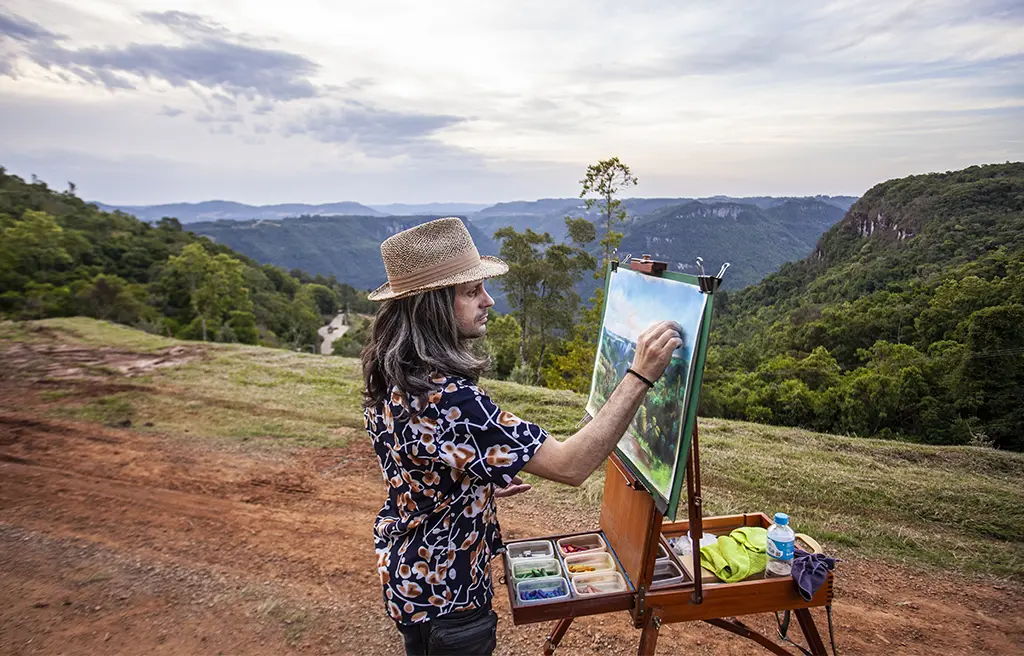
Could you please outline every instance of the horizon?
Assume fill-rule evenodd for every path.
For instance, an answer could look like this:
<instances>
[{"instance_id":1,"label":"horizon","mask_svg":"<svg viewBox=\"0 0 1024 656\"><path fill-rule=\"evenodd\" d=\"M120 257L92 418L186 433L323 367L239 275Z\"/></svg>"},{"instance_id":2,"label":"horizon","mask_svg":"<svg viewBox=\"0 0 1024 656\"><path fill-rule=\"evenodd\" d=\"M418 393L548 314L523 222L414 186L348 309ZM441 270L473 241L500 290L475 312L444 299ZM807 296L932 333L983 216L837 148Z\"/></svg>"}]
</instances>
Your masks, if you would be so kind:
<instances>
[{"instance_id":1,"label":"horizon","mask_svg":"<svg viewBox=\"0 0 1024 656\"><path fill-rule=\"evenodd\" d=\"M502 204L522 202L530 203L551 200L568 200L577 199L583 202L578 196L551 196L539 198L519 198L486 202L455 200L412 202L372 202L348 199L319 202L295 201L278 201L256 204L224 198L210 198L198 201L177 201L146 203L121 203L95 199L82 199L88 203L98 203L109 206L146 208L173 205L198 205L206 203L233 203L255 207L268 207L282 205L305 205L314 206L351 203L362 205L370 208L394 205L426 206L433 205L479 205L486 208ZM815 194L793 195L766 194L743 196L722 194L695 196L622 196L619 201L665 199L699 201L721 197L736 200L744 200L750 198L814 198L818 197L841 198L859 198L864 194Z\"/></svg>"},{"instance_id":2,"label":"horizon","mask_svg":"<svg viewBox=\"0 0 1024 656\"><path fill-rule=\"evenodd\" d=\"M629 165L641 184L628 192L639 198L859 195L884 180L1024 158L1024 10L1017 0L982 0L968 4L940 0L800 1L762 6L739 2L679 5L653 0L627 6L605 0L525 4L451 2L432 6L405 0L350 6L295 0L283 11L272 5L190 0L8 0L0 11L0 120L4 165L21 177L75 183L83 196L114 205L151 205L225 198L245 204L326 203L345 197L369 205L445 202L492 204L527 198L574 197L588 165L615 155Z\"/></svg>"}]
</instances>

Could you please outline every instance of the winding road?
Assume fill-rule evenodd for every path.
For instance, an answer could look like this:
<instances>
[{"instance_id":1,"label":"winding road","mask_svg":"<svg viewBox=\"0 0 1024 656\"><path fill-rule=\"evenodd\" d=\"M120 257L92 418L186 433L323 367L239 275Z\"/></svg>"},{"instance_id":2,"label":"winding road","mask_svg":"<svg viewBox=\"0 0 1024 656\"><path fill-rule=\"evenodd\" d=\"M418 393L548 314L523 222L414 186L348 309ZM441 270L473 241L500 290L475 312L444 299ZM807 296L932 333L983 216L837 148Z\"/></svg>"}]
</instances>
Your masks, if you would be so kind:
<instances>
[{"instance_id":1,"label":"winding road","mask_svg":"<svg viewBox=\"0 0 1024 656\"><path fill-rule=\"evenodd\" d=\"M347 332L350 326L346 322L345 313L339 313L329 324L318 329L318 333L322 339L320 351L324 355L331 355L333 351L333 342Z\"/></svg>"}]
</instances>

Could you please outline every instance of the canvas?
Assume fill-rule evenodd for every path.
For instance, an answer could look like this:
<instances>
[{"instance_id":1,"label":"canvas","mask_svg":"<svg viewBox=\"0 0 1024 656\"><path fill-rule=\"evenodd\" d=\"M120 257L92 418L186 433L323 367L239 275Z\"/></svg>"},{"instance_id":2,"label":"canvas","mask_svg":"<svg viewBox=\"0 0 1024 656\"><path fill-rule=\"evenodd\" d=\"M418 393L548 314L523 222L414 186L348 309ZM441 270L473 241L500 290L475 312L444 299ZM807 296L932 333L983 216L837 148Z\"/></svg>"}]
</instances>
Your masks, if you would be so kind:
<instances>
[{"instance_id":1,"label":"canvas","mask_svg":"<svg viewBox=\"0 0 1024 656\"><path fill-rule=\"evenodd\" d=\"M690 432L696 419L696 401L706 345L706 314L710 313L710 294L702 293L695 277L672 274L656 277L621 268L609 272L606 290L606 300L587 411L594 417L632 364L639 335L653 323L664 320L675 320L682 328L683 345L674 352L669 366L646 397L616 449L618 454L651 491L662 510L674 516L683 477Z\"/></svg>"}]
</instances>

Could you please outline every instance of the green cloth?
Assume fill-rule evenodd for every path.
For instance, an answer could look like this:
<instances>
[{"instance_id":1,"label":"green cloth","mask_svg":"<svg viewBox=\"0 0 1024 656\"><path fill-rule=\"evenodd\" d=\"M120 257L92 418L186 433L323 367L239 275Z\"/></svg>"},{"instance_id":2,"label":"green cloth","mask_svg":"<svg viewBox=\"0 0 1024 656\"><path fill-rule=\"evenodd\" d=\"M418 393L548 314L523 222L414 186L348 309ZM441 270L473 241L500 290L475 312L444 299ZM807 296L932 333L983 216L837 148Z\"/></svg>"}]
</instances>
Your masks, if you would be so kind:
<instances>
[{"instance_id":1,"label":"green cloth","mask_svg":"<svg viewBox=\"0 0 1024 656\"><path fill-rule=\"evenodd\" d=\"M761 527L748 526L737 529L730 533L730 536L742 544L744 547L753 552L762 554L766 554L767 534L767 530Z\"/></svg>"},{"instance_id":2,"label":"green cloth","mask_svg":"<svg viewBox=\"0 0 1024 656\"><path fill-rule=\"evenodd\" d=\"M700 548L702 567L716 574L724 582L735 582L743 580L764 570L767 562L766 551L767 531L759 527L745 527L735 530L728 536L720 536L715 544Z\"/></svg>"}]
</instances>

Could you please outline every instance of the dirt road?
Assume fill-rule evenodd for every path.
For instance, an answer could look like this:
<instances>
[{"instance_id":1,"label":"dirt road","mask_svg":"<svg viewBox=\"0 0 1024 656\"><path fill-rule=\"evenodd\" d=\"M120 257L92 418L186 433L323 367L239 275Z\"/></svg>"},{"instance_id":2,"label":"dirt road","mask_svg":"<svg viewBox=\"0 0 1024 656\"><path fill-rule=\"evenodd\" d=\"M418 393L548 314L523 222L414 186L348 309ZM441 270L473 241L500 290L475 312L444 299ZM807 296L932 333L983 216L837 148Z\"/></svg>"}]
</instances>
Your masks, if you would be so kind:
<instances>
[{"instance_id":1,"label":"dirt road","mask_svg":"<svg viewBox=\"0 0 1024 656\"><path fill-rule=\"evenodd\" d=\"M188 435L157 435L78 422L47 420L32 408L40 396L13 377L4 377L0 394L0 597L0 654L400 654L398 634L383 614L369 529L384 492L370 448L360 434L346 448L282 451L250 442L245 448L193 441ZM835 616L841 654L1008 654L1024 652L1023 596L1005 582L976 582L847 559L840 565ZM532 503L529 494L503 501L502 516L507 539L596 526L596 512ZM559 654L633 654L638 636L624 613L577 621ZM665 627L658 653L754 654L754 644L704 625ZM548 626L512 627L503 590L494 602L501 617L499 654L538 653ZM760 617L748 622L766 630L771 617Z\"/></svg>"},{"instance_id":2,"label":"dirt road","mask_svg":"<svg viewBox=\"0 0 1024 656\"><path fill-rule=\"evenodd\" d=\"M344 313L340 313L334 317L330 323L318 329L318 334L321 338L321 355L331 355L333 352L333 342L343 336L349 330L350 326L345 322L346 318Z\"/></svg>"}]
</instances>

